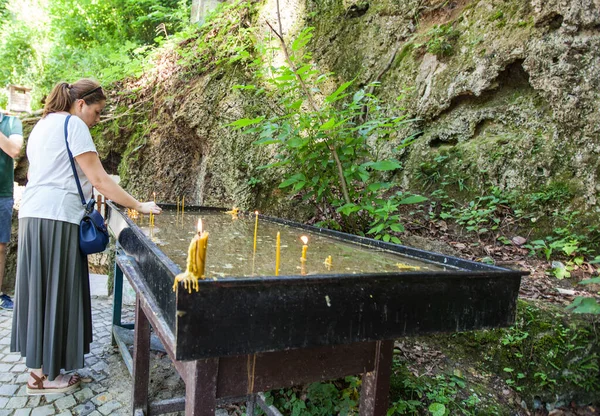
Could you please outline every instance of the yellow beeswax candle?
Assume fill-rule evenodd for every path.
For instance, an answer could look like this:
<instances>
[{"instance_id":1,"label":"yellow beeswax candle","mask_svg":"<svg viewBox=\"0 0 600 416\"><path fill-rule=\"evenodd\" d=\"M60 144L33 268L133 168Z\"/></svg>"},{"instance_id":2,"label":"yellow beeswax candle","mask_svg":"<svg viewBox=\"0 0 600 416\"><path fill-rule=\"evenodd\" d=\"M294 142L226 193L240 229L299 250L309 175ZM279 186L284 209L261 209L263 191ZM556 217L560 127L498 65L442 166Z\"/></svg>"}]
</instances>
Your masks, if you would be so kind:
<instances>
[{"instance_id":1,"label":"yellow beeswax candle","mask_svg":"<svg viewBox=\"0 0 600 416\"><path fill-rule=\"evenodd\" d=\"M324 262L328 270L331 270L332 264L332 257L333 256L329 255Z\"/></svg>"},{"instance_id":2,"label":"yellow beeswax candle","mask_svg":"<svg viewBox=\"0 0 600 416\"><path fill-rule=\"evenodd\" d=\"M202 230L202 223L199 219L198 226L198 232L193 238L189 246L187 260L186 271L176 276L173 286L173 291L177 290L178 282L184 282L184 288L188 290L191 293L192 288L198 291L199 289L198 281L205 278L206 251L209 233Z\"/></svg>"},{"instance_id":3,"label":"yellow beeswax candle","mask_svg":"<svg viewBox=\"0 0 600 416\"><path fill-rule=\"evenodd\" d=\"M279 275L280 261L280 232L277 233L276 242L276 256L275 275L277 276Z\"/></svg>"},{"instance_id":4,"label":"yellow beeswax candle","mask_svg":"<svg viewBox=\"0 0 600 416\"><path fill-rule=\"evenodd\" d=\"M205 231L202 231L202 223L199 219L198 228L196 250L196 265L195 276L200 279L204 279L206 260L206 252L208 240L209 233Z\"/></svg>"},{"instance_id":5,"label":"yellow beeswax candle","mask_svg":"<svg viewBox=\"0 0 600 416\"><path fill-rule=\"evenodd\" d=\"M178 217L180 206L180 199L178 195L177 198L177 209L176 214Z\"/></svg>"},{"instance_id":6,"label":"yellow beeswax candle","mask_svg":"<svg viewBox=\"0 0 600 416\"><path fill-rule=\"evenodd\" d=\"M254 238L254 244L253 249L254 253L256 253L257 243L257 239L258 221L258 211L255 211L255 219Z\"/></svg>"},{"instance_id":7,"label":"yellow beeswax candle","mask_svg":"<svg viewBox=\"0 0 600 416\"><path fill-rule=\"evenodd\" d=\"M308 237L306 236L302 236L301 239L303 243L302 250L301 261L304 262L306 261L306 255L308 247L307 242L308 244Z\"/></svg>"}]
</instances>

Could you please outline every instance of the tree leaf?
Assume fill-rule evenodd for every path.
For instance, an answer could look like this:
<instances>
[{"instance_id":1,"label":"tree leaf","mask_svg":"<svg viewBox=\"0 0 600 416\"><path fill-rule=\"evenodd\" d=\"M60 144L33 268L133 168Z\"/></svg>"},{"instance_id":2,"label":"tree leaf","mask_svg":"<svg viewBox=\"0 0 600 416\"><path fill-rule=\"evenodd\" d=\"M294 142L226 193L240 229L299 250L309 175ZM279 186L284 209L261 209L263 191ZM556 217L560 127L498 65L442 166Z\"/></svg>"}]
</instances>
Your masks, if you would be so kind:
<instances>
[{"instance_id":1,"label":"tree leaf","mask_svg":"<svg viewBox=\"0 0 600 416\"><path fill-rule=\"evenodd\" d=\"M392 159L387 159L389 160L384 160L376 162L371 163L370 166L373 169L379 171L388 171L398 169L402 167L400 163L396 160Z\"/></svg>"},{"instance_id":2,"label":"tree leaf","mask_svg":"<svg viewBox=\"0 0 600 416\"><path fill-rule=\"evenodd\" d=\"M567 309L573 309L573 313L583 313L600 314L600 304L593 298L577 297L571 305L567 306Z\"/></svg>"},{"instance_id":3,"label":"tree leaf","mask_svg":"<svg viewBox=\"0 0 600 416\"><path fill-rule=\"evenodd\" d=\"M237 128L242 128L246 127L250 125L256 124L260 122L266 117L262 116L252 119L246 118L240 119L233 122L228 125Z\"/></svg>"},{"instance_id":4,"label":"tree leaf","mask_svg":"<svg viewBox=\"0 0 600 416\"><path fill-rule=\"evenodd\" d=\"M412 196L405 198L400 201L399 200L399 204L416 204L421 203L428 200L429 199L425 197L420 195L412 195Z\"/></svg>"},{"instance_id":5,"label":"tree leaf","mask_svg":"<svg viewBox=\"0 0 600 416\"><path fill-rule=\"evenodd\" d=\"M362 89L361 89L354 94L353 99L354 102L359 102L363 99L365 95L365 91Z\"/></svg>"},{"instance_id":6,"label":"tree leaf","mask_svg":"<svg viewBox=\"0 0 600 416\"><path fill-rule=\"evenodd\" d=\"M336 123L335 118L331 118L325 123L319 127L319 130L327 130L333 128Z\"/></svg>"},{"instance_id":7,"label":"tree leaf","mask_svg":"<svg viewBox=\"0 0 600 416\"><path fill-rule=\"evenodd\" d=\"M279 186L279 188L284 188L294 184L301 181L305 183L306 179L305 174L299 173L292 176L286 180L282 182Z\"/></svg>"},{"instance_id":8,"label":"tree leaf","mask_svg":"<svg viewBox=\"0 0 600 416\"><path fill-rule=\"evenodd\" d=\"M367 190L371 192L375 192L381 189L389 189L394 184L387 182L377 182L370 184L367 188Z\"/></svg>"},{"instance_id":9,"label":"tree leaf","mask_svg":"<svg viewBox=\"0 0 600 416\"><path fill-rule=\"evenodd\" d=\"M352 213L359 211L361 208L360 206L352 203L348 203L338 208L337 209L336 211L345 215L349 215Z\"/></svg>"},{"instance_id":10,"label":"tree leaf","mask_svg":"<svg viewBox=\"0 0 600 416\"><path fill-rule=\"evenodd\" d=\"M396 232L403 232L405 229L403 225L399 223L395 223L390 225L390 229L391 229Z\"/></svg>"},{"instance_id":11,"label":"tree leaf","mask_svg":"<svg viewBox=\"0 0 600 416\"><path fill-rule=\"evenodd\" d=\"M325 101L330 103L338 100L343 98L339 96L354 82L353 80L347 82L343 84L334 92L328 96L326 97Z\"/></svg>"},{"instance_id":12,"label":"tree leaf","mask_svg":"<svg viewBox=\"0 0 600 416\"><path fill-rule=\"evenodd\" d=\"M432 414L432 416L444 416L446 411L446 409L444 405L436 402L437 403L432 403L428 408L428 409Z\"/></svg>"}]
</instances>

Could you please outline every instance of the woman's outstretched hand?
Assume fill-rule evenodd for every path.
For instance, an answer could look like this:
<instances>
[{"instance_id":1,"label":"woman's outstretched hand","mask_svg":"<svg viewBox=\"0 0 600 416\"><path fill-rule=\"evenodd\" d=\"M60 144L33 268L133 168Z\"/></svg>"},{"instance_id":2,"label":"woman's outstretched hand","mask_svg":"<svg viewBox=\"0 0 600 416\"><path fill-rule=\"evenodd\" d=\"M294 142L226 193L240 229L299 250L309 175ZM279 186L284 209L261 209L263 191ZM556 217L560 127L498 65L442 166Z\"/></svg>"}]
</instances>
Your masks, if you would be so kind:
<instances>
[{"instance_id":1,"label":"woman's outstretched hand","mask_svg":"<svg viewBox=\"0 0 600 416\"><path fill-rule=\"evenodd\" d=\"M139 212L143 214L149 214L151 213L156 215L161 214L162 210L155 202L151 201L147 202L144 202L139 204L139 206L135 209Z\"/></svg>"}]
</instances>

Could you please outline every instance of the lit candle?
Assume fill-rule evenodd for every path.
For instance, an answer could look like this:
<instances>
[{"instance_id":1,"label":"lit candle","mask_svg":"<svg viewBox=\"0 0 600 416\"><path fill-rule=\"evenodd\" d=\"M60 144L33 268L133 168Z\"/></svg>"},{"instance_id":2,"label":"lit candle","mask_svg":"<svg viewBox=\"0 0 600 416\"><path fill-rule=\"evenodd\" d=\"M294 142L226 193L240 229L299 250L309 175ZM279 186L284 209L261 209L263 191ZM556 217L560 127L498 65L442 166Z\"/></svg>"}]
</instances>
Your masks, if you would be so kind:
<instances>
[{"instance_id":1,"label":"lit candle","mask_svg":"<svg viewBox=\"0 0 600 416\"><path fill-rule=\"evenodd\" d=\"M258 211L255 211L255 219L254 238L254 253L256 253L257 243L257 238L258 220Z\"/></svg>"},{"instance_id":2,"label":"lit candle","mask_svg":"<svg viewBox=\"0 0 600 416\"><path fill-rule=\"evenodd\" d=\"M186 271L176 276L173 287L173 291L176 291L178 282L183 281L184 283L184 288L188 289L188 292L191 293L192 287L197 291L199 290L198 281L205 278L204 273L205 273L206 253L208 238L209 234L205 231L202 231L202 223L200 219L198 222L198 231L192 240L188 249L188 253Z\"/></svg>"},{"instance_id":3,"label":"lit candle","mask_svg":"<svg viewBox=\"0 0 600 416\"><path fill-rule=\"evenodd\" d=\"M277 233L276 242L276 256L275 275L277 276L279 275L280 263L280 232Z\"/></svg>"},{"instance_id":4,"label":"lit candle","mask_svg":"<svg viewBox=\"0 0 600 416\"><path fill-rule=\"evenodd\" d=\"M207 245L209 233L202 230L202 223L199 218L198 224L198 228L197 236L198 240L196 250L196 265L195 276L200 279L204 279L205 270L206 254Z\"/></svg>"},{"instance_id":5,"label":"lit candle","mask_svg":"<svg viewBox=\"0 0 600 416\"><path fill-rule=\"evenodd\" d=\"M308 237L306 236L302 236L301 239L303 243L302 250L301 261L304 262L306 261L306 255L308 247L307 245L308 241Z\"/></svg>"},{"instance_id":6,"label":"lit candle","mask_svg":"<svg viewBox=\"0 0 600 416\"><path fill-rule=\"evenodd\" d=\"M178 217L180 204L180 199L178 195L177 197L177 210L176 214Z\"/></svg>"}]
</instances>

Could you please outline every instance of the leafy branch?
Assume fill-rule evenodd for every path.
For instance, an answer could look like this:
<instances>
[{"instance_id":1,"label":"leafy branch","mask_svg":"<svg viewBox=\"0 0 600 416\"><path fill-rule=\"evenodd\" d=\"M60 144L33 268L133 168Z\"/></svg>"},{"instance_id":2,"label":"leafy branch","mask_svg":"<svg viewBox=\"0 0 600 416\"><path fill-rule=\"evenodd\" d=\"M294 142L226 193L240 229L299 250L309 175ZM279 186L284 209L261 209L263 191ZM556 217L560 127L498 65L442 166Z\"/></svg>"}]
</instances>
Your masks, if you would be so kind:
<instances>
[{"instance_id":1,"label":"leafy branch","mask_svg":"<svg viewBox=\"0 0 600 416\"><path fill-rule=\"evenodd\" d=\"M279 27L279 31L278 33L268 21L266 23L274 34L278 37L286 60L289 66L302 88L310 106L315 113L320 115L321 113L315 102L314 98L298 71L290 57L287 46L282 36L283 33L281 20L279 0L277 0L277 18ZM351 203L343 167L336 148L327 137L323 138L334 159L337 169L338 178L346 204ZM323 118L319 116L322 127L329 126Z\"/></svg>"}]
</instances>

